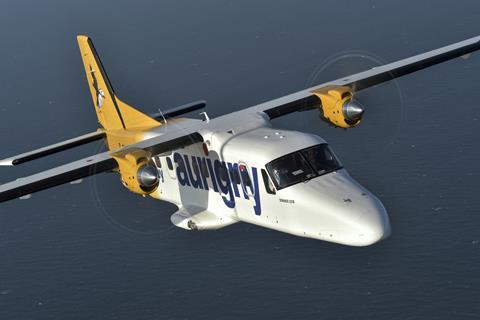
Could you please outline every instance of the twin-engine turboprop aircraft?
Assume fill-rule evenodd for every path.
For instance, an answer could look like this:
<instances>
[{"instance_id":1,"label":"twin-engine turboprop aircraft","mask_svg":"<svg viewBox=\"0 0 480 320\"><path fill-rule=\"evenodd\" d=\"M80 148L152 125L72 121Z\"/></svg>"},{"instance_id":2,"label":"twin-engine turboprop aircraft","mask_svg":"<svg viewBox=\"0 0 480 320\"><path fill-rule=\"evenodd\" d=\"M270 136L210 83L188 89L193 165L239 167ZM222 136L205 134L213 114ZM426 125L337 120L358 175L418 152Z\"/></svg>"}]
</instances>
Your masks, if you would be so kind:
<instances>
[{"instance_id":1,"label":"twin-engine turboprop aircraft","mask_svg":"<svg viewBox=\"0 0 480 320\"><path fill-rule=\"evenodd\" d=\"M118 173L124 186L134 193L170 202L178 206L179 210L170 217L174 225L189 230L205 230L218 229L242 221L300 236L354 246L364 246L376 243L390 234L390 225L387 213L381 202L351 177L326 142L320 137L306 133L272 128L270 120L295 112L318 109L326 122L341 128L352 128L360 123L364 109L353 97L353 93L454 58L466 55L480 48L480 36L422 54L342 78L210 120L205 112L202 120L179 117L184 113L203 108L206 103L198 102L149 116L131 107L116 96L90 39L84 35L77 37L91 94L101 130L0 161L3 166L16 165L97 140L105 140L108 151L5 184L0 185L0 202L26 196L41 190L107 171L114 171Z\"/></svg>"}]
</instances>

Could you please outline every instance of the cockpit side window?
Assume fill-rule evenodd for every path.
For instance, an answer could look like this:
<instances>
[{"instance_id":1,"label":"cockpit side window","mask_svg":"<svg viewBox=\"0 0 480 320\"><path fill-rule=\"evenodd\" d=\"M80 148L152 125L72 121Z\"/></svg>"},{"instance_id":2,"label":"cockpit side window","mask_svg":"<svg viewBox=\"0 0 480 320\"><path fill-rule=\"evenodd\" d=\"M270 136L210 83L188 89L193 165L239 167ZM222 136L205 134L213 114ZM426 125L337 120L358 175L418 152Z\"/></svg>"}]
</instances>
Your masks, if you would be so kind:
<instances>
[{"instance_id":1,"label":"cockpit side window","mask_svg":"<svg viewBox=\"0 0 480 320\"><path fill-rule=\"evenodd\" d=\"M316 175L312 168L301 153L297 152L290 154L286 155L267 164L267 168L277 188L280 189L299 182L304 181L313 177Z\"/></svg>"},{"instance_id":2,"label":"cockpit side window","mask_svg":"<svg viewBox=\"0 0 480 320\"><path fill-rule=\"evenodd\" d=\"M327 144L321 144L310 147L286 155L272 161L265 166L277 190L290 186L297 183L309 180L316 177L342 168L341 164L330 149Z\"/></svg>"},{"instance_id":3,"label":"cockpit side window","mask_svg":"<svg viewBox=\"0 0 480 320\"><path fill-rule=\"evenodd\" d=\"M261 171L263 180L264 182L265 190L270 194L276 194L276 190L265 169L262 169Z\"/></svg>"},{"instance_id":4,"label":"cockpit side window","mask_svg":"<svg viewBox=\"0 0 480 320\"><path fill-rule=\"evenodd\" d=\"M341 166L339 162L333 153L330 149L327 144L322 144L306 149L302 150L302 152L310 164L313 168L319 175L330 171L336 169Z\"/></svg>"}]
</instances>

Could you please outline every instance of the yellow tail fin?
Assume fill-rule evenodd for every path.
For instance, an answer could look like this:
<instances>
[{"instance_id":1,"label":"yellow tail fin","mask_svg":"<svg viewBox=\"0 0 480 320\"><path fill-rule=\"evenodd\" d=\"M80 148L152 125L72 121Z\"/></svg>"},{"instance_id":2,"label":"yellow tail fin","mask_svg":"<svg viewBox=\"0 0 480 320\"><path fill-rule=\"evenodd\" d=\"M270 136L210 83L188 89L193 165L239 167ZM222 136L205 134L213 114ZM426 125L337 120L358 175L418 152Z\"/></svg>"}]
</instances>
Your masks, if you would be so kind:
<instances>
[{"instance_id":1,"label":"yellow tail fin","mask_svg":"<svg viewBox=\"0 0 480 320\"><path fill-rule=\"evenodd\" d=\"M128 105L116 97L105 71L93 45L91 39L86 36L80 35L77 38L90 90L99 122L107 130L121 130L151 128L161 124L157 121Z\"/></svg>"}]
</instances>

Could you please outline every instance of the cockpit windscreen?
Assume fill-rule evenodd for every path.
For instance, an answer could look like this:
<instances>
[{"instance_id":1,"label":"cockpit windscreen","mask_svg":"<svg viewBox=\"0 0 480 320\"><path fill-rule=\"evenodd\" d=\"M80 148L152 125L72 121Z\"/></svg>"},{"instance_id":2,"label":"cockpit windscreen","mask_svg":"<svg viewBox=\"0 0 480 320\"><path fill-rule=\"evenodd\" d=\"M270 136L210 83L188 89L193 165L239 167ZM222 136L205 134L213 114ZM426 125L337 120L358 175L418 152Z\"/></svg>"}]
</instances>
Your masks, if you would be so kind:
<instances>
[{"instance_id":1,"label":"cockpit windscreen","mask_svg":"<svg viewBox=\"0 0 480 320\"><path fill-rule=\"evenodd\" d=\"M267 169L278 190L300 182L306 181L323 174L342 168L341 164L330 149L327 144L320 144L281 157L272 161L266 165Z\"/></svg>"}]
</instances>

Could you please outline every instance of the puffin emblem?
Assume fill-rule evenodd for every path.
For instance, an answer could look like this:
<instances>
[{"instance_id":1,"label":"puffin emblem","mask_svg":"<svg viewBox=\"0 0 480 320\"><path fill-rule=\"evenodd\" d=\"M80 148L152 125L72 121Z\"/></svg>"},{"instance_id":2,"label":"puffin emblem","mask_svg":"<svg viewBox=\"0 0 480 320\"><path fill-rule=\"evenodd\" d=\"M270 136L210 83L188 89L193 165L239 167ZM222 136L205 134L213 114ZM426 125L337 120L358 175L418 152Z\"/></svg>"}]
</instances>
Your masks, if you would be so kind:
<instances>
[{"instance_id":1,"label":"puffin emblem","mask_svg":"<svg viewBox=\"0 0 480 320\"><path fill-rule=\"evenodd\" d=\"M98 88L98 82L95 75L95 70L91 67L93 66L89 65L90 72L92 76L93 81L92 85L95 90L96 95L97 99L96 104L99 109L102 105L105 97L103 90Z\"/></svg>"}]
</instances>

